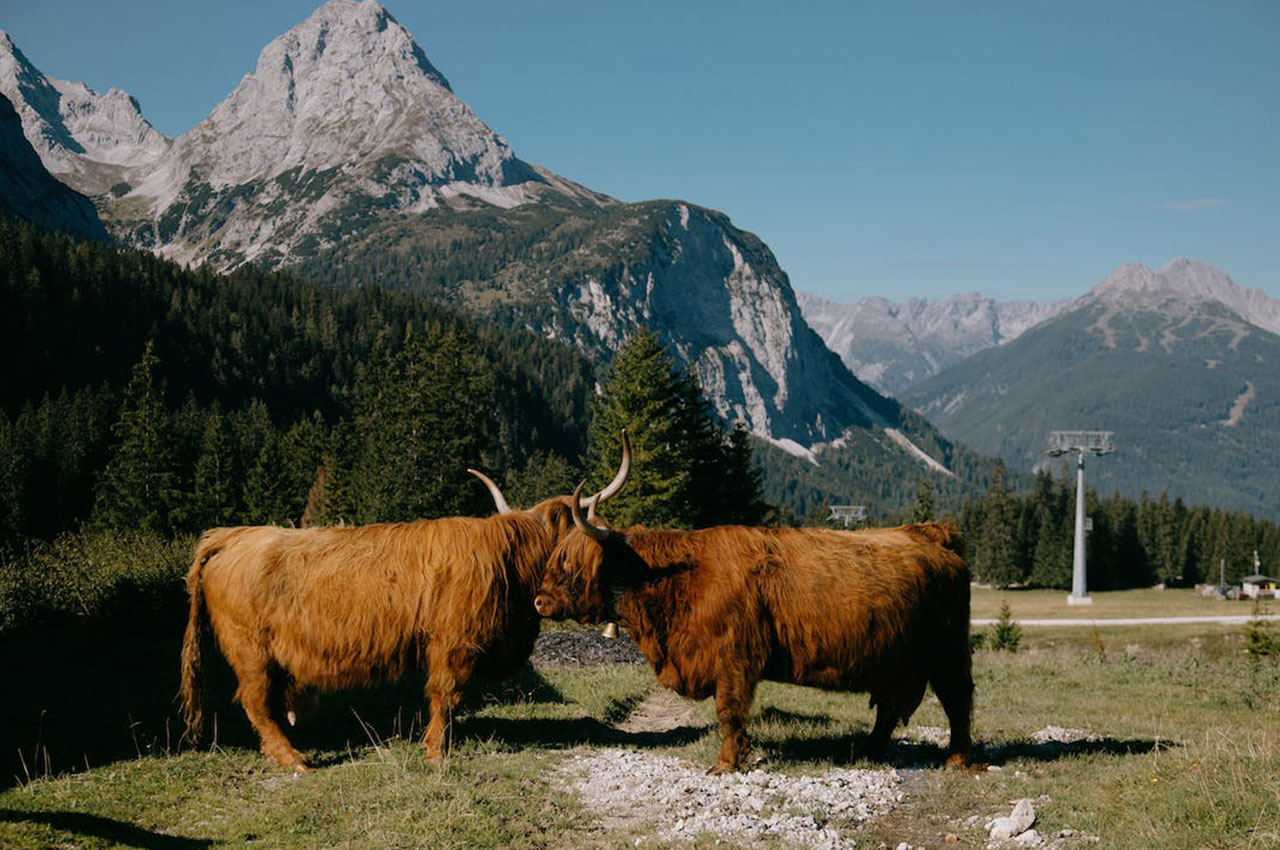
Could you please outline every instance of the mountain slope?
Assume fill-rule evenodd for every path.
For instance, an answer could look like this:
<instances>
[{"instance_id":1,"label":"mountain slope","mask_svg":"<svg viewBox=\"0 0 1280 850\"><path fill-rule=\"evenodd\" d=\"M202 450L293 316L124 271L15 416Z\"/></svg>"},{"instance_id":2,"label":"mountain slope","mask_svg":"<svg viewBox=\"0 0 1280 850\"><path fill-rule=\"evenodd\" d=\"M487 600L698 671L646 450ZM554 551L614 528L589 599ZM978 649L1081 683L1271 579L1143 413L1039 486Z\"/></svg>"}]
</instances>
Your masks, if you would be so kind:
<instances>
[{"instance_id":1,"label":"mountain slope","mask_svg":"<svg viewBox=\"0 0 1280 850\"><path fill-rule=\"evenodd\" d=\"M154 166L169 148L169 140L150 125L141 114L138 103L128 94L116 88L101 96L83 83L48 78L35 68L4 31L0 30L0 93L9 99L20 117L24 133L47 170L89 196L124 189L119 183Z\"/></svg>"},{"instance_id":2,"label":"mountain slope","mask_svg":"<svg viewBox=\"0 0 1280 850\"><path fill-rule=\"evenodd\" d=\"M1280 516L1280 336L1243 318L1229 303L1240 305L1254 318L1267 320L1274 302L1255 297L1217 270L1191 260L1176 260L1156 272L1141 266L1122 266L1064 313L1033 328L1006 345L981 352L907 392L903 399L937 424L950 437L1026 468L1043 462L1047 433L1057 428L1115 430L1118 452L1091 465L1090 480L1101 492L1118 489L1127 494L1165 490L1190 501L1243 509L1271 517Z\"/></svg>"},{"instance_id":3,"label":"mountain slope","mask_svg":"<svg viewBox=\"0 0 1280 850\"><path fill-rule=\"evenodd\" d=\"M867 298L845 305L801 292L796 297L807 322L857 376L886 394L896 395L980 350L1006 343L1033 326L1065 310L1070 301L1039 303L1027 301L999 302L976 293L952 296L934 301L916 298L896 303L883 298Z\"/></svg>"},{"instance_id":4,"label":"mountain slope","mask_svg":"<svg viewBox=\"0 0 1280 850\"><path fill-rule=\"evenodd\" d=\"M0 212L23 218L45 229L61 231L98 240L107 240L107 232L89 200L62 183L46 171L38 156L24 135L20 118L10 102L4 95L0 95Z\"/></svg>"},{"instance_id":5,"label":"mountain slope","mask_svg":"<svg viewBox=\"0 0 1280 850\"><path fill-rule=\"evenodd\" d=\"M408 32L375 1L332 0L263 49L256 67L204 121L169 144L153 163L139 149L122 182L95 196L118 238L182 262L227 269L249 262L270 267L290 266L318 280L341 285L373 283L423 292L507 325L561 339L605 361L633 328L644 323L696 370L720 415L745 420L755 434L808 459L812 447L838 440L848 428L886 429L885 450L903 455L923 469L935 464L906 435L902 407L859 382L805 325L786 277L765 245L720 214L671 200L625 205L523 161L457 97ZM82 163L89 151L73 139L44 153ZM31 108L27 132L41 131L51 110ZM73 186L78 182L84 169L65 172Z\"/></svg>"}]
</instances>

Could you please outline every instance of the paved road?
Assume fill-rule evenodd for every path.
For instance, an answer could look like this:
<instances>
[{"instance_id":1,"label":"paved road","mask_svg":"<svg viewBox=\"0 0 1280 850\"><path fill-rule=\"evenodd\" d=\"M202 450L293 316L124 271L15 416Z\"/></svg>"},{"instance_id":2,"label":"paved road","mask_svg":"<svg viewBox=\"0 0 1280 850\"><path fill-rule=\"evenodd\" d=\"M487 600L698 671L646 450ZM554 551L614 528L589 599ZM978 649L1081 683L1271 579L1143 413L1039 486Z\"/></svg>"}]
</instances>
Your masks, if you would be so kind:
<instances>
[{"instance_id":1,"label":"paved road","mask_svg":"<svg viewBox=\"0 0 1280 850\"><path fill-rule=\"evenodd\" d=\"M1270 614L1255 618L1249 615L1160 617L1144 618L1088 618L1014 619L1019 625L1030 626L1068 627L1073 626L1124 626L1147 625L1213 624L1242 625L1254 619L1280 622L1280 614ZM972 619L971 626L991 626L998 622L994 619Z\"/></svg>"}]
</instances>

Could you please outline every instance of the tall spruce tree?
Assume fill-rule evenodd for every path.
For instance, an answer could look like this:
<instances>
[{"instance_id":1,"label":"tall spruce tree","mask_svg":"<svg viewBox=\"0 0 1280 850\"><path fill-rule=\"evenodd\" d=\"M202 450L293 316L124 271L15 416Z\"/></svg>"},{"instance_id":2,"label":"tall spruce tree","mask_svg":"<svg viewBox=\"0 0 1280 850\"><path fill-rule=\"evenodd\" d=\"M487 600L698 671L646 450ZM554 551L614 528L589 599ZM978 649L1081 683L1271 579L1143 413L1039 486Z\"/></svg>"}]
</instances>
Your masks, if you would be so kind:
<instances>
[{"instance_id":1,"label":"tall spruce tree","mask_svg":"<svg viewBox=\"0 0 1280 850\"><path fill-rule=\"evenodd\" d=\"M935 518L934 494L934 486L932 480L922 475L918 481L915 502L912 513L912 521L918 523L927 522Z\"/></svg>"},{"instance_id":2,"label":"tall spruce tree","mask_svg":"<svg viewBox=\"0 0 1280 850\"><path fill-rule=\"evenodd\" d=\"M148 341L140 361L136 364L126 387L118 421L112 430L117 443L97 488L93 517L95 524L111 528L136 529L167 535L174 531L174 519L183 502L171 416L164 403L164 383L157 375L159 364L152 341Z\"/></svg>"},{"instance_id":3,"label":"tall spruce tree","mask_svg":"<svg viewBox=\"0 0 1280 850\"><path fill-rule=\"evenodd\" d=\"M206 413L200 448L194 471L194 491L191 501L194 526L207 528L232 524L237 513L238 500L234 483L237 479L229 429L225 418L216 405Z\"/></svg>"},{"instance_id":4,"label":"tall spruce tree","mask_svg":"<svg viewBox=\"0 0 1280 850\"><path fill-rule=\"evenodd\" d=\"M350 507L357 522L406 520L421 517L485 513L492 509L484 492L465 471L468 466L480 466L491 429L494 383L474 340L457 328L416 328L408 332L401 350L383 355L370 370L366 380L358 385L355 403L355 456L348 481L340 482L342 497L337 508Z\"/></svg>"},{"instance_id":5,"label":"tall spruce tree","mask_svg":"<svg viewBox=\"0 0 1280 850\"><path fill-rule=\"evenodd\" d=\"M1014 526L1016 519L1015 507L1007 487L1005 466L999 458L994 466L988 491L979 544L975 557L975 572L981 580L1005 588L1024 577L1015 558Z\"/></svg>"},{"instance_id":6,"label":"tall spruce tree","mask_svg":"<svg viewBox=\"0 0 1280 850\"><path fill-rule=\"evenodd\" d=\"M721 515L713 518L714 522L755 526L763 523L768 510L761 494L761 472L754 462L750 433L745 423L739 419L730 430L724 447L721 476L722 492L720 501L723 506Z\"/></svg>"},{"instance_id":7,"label":"tall spruce tree","mask_svg":"<svg viewBox=\"0 0 1280 850\"><path fill-rule=\"evenodd\" d=\"M757 524L763 515L758 476L751 462L746 431L727 441L692 372L679 367L650 330L641 327L618 349L594 406L588 437L586 466L592 486L603 486L616 471L620 448L620 432L625 428L629 433L634 464L630 479L621 494L609 503L607 517L617 526L640 524L686 528L735 522Z\"/></svg>"}]
</instances>

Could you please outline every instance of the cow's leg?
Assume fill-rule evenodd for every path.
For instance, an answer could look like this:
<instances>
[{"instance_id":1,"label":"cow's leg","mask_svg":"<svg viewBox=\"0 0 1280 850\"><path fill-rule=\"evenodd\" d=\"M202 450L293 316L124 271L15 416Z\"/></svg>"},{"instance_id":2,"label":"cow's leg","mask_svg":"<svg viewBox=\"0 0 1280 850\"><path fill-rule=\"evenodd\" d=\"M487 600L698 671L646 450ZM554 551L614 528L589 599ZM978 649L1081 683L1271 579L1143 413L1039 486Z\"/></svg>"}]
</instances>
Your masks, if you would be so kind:
<instances>
[{"instance_id":1,"label":"cow's leg","mask_svg":"<svg viewBox=\"0 0 1280 850\"><path fill-rule=\"evenodd\" d=\"M930 678L930 683L948 718L951 733L946 764L948 768L964 767L968 762L971 745L971 722L974 687L967 633L962 646L940 658Z\"/></svg>"},{"instance_id":2,"label":"cow's leg","mask_svg":"<svg viewBox=\"0 0 1280 850\"><path fill-rule=\"evenodd\" d=\"M722 734L722 749L717 763L708 772L709 776L736 770L743 765L750 746L745 730L750 707L754 694L755 682L741 675L723 677L717 682L715 694L717 716Z\"/></svg>"},{"instance_id":3,"label":"cow's leg","mask_svg":"<svg viewBox=\"0 0 1280 850\"><path fill-rule=\"evenodd\" d=\"M873 690L873 697L877 710L876 720L868 738L855 754L856 758L882 759L886 753L893 731L899 722L905 722L920 704L925 688L925 680L922 675L903 682L898 682Z\"/></svg>"},{"instance_id":4,"label":"cow's leg","mask_svg":"<svg viewBox=\"0 0 1280 850\"><path fill-rule=\"evenodd\" d=\"M476 662L475 654L471 650L459 648L448 649L432 646L428 653L428 676L426 685L430 719L422 743L427 761L437 762L447 755L452 745L453 715L460 701L466 684L470 677Z\"/></svg>"},{"instance_id":5,"label":"cow's leg","mask_svg":"<svg viewBox=\"0 0 1280 850\"><path fill-rule=\"evenodd\" d=\"M262 750L267 759L283 767L305 772L309 769L304 756L292 746L279 725L283 704L283 686L278 676L273 675L269 663L251 664L246 658L231 659L239 682L236 697L246 712L247 716L260 738Z\"/></svg>"}]
</instances>

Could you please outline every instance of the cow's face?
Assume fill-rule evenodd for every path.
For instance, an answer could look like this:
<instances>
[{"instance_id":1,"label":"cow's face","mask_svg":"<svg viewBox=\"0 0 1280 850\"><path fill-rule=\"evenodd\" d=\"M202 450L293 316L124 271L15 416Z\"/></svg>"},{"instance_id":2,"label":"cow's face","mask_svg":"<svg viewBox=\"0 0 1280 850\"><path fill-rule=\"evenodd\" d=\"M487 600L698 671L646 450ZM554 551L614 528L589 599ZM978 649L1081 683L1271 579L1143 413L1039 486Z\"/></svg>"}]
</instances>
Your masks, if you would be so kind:
<instances>
[{"instance_id":1,"label":"cow's face","mask_svg":"<svg viewBox=\"0 0 1280 850\"><path fill-rule=\"evenodd\" d=\"M610 540L600 541L574 529L566 534L553 551L547 563L541 588L534 601L535 608L541 616L556 619L574 619L586 623L601 622L615 618L612 594L613 586L619 579L608 570L606 552L612 547Z\"/></svg>"}]
</instances>

